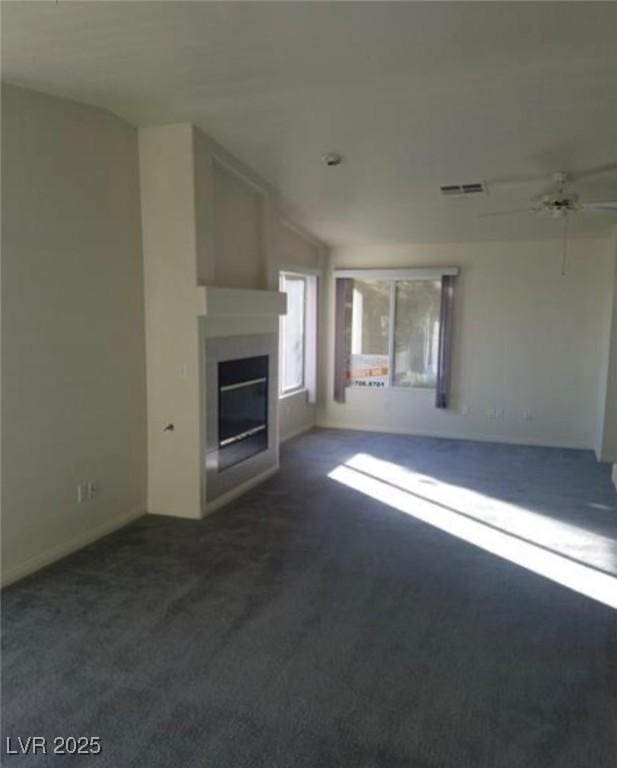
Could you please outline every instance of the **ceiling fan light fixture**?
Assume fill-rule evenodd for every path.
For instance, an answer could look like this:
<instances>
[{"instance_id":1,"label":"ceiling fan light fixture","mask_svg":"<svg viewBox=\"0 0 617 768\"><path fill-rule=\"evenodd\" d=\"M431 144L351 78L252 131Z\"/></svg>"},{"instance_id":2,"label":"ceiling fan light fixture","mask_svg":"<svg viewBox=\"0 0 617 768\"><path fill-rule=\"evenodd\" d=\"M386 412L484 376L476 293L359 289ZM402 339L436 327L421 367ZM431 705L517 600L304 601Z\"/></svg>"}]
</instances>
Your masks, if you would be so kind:
<instances>
[{"instance_id":1,"label":"ceiling fan light fixture","mask_svg":"<svg viewBox=\"0 0 617 768\"><path fill-rule=\"evenodd\" d=\"M541 214L546 214L553 218L560 219L569 214L581 210L582 206L577 195L574 192L567 195L544 195L540 200L536 207L536 211Z\"/></svg>"}]
</instances>

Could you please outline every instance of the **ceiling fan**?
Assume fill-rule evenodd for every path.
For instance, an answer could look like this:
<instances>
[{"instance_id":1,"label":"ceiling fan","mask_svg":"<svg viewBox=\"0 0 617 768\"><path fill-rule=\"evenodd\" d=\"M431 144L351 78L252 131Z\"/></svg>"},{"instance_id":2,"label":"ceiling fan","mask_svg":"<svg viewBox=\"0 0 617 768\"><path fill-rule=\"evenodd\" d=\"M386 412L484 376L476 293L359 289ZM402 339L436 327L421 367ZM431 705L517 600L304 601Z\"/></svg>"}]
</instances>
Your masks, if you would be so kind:
<instances>
[{"instance_id":1,"label":"ceiling fan","mask_svg":"<svg viewBox=\"0 0 617 768\"><path fill-rule=\"evenodd\" d=\"M575 175L562 171L553 174L552 179L553 184L550 191L532 199L532 204L525 208L496 211L480 214L481 217L501 216L525 212L561 220L567 220L570 215L581 213L607 213L617 214L617 199L593 201L582 201L577 193L568 189L574 181L597 175L616 169L617 165L612 165ZM537 179L527 179L518 181L497 181L486 186L501 186L510 184L531 183Z\"/></svg>"},{"instance_id":2,"label":"ceiling fan","mask_svg":"<svg viewBox=\"0 0 617 768\"><path fill-rule=\"evenodd\" d=\"M617 163L613 163L575 174L560 171L553 174L551 187L549 191L531 199L531 205L525 208L489 212L479 215L483 217L501 216L522 213L530 213L538 216L560 220L563 225L563 239L561 273L564 277L566 273L568 224L571 216L587 213L612 214L617 215L617 199L582 201L578 194L570 189L572 183L595 176L617 170ZM510 186L514 184L526 184L539 182L538 178L498 180L486 185L489 190L495 186Z\"/></svg>"}]
</instances>

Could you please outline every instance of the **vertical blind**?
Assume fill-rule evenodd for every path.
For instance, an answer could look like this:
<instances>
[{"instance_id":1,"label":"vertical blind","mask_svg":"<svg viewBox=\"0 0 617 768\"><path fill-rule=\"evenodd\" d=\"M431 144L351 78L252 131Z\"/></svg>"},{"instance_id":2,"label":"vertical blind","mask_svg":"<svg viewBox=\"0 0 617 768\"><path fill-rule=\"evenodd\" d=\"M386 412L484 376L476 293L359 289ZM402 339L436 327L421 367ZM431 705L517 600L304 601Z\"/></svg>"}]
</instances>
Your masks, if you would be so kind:
<instances>
[{"instance_id":1,"label":"vertical blind","mask_svg":"<svg viewBox=\"0 0 617 768\"><path fill-rule=\"evenodd\" d=\"M348 306L350 302L353 285L353 279L344 277L335 279L336 292L335 309L334 369L334 400L341 403L345 402L345 391L347 384L347 363L349 355L347 339L349 335L347 331Z\"/></svg>"}]
</instances>

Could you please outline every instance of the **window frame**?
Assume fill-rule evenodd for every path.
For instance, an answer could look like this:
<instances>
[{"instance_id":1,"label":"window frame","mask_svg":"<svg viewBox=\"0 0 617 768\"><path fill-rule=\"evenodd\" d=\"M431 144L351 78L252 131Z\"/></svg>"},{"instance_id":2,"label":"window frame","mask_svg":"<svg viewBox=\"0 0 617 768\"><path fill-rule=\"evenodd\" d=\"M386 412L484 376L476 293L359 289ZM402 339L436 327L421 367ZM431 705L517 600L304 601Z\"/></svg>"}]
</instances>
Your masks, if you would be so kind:
<instances>
[{"instance_id":1,"label":"window frame","mask_svg":"<svg viewBox=\"0 0 617 768\"><path fill-rule=\"evenodd\" d=\"M283 288L287 279L301 281L303 285L302 328L302 370L301 383L296 386L284 388L284 358L285 335L284 331L287 314L281 317L279 332L279 398L289 396L306 390L307 370L307 312L308 290L308 276L299 272L293 272L289 270L280 270L279 275L279 290L287 295L287 291Z\"/></svg>"},{"instance_id":2,"label":"window frame","mask_svg":"<svg viewBox=\"0 0 617 768\"><path fill-rule=\"evenodd\" d=\"M280 266L278 272L278 278L279 290L284 292L282 287L283 279L287 277L304 280L305 288L304 292L303 323L303 381L301 386L287 389L283 389L283 374L282 365L284 350L284 326L285 316L281 316L279 327L279 381L278 386L279 400L301 393L306 393L307 402L315 404L317 397L317 376L319 305L319 282L321 274L321 270L292 266L288 267Z\"/></svg>"},{"instance_id":3,"label":"window frame","mask_svg":"<svg viewBox=\"0 0 617 768\"><path fill-rule=\"evenodd\" d=\"M432 268L375 269L335 269L333 273L334 279L348 278L365 282L378 281L386 281L390 283L389 323L388 334L388 357L389 361L388 382L385 387L377 387L373 390L394 389L408 391L415 391L436 392L438 387L437 381L431 386L408 386L395 383L394 378L395 333L396 311L396 287L397 283L410 281L429 282L440 280L445 276L456 276L460 273L458 267L442 267ZM350 389L362 389L364 388L351 386ZM440 316L442 307L440 305Z\"/></svg>"}]
</instances>

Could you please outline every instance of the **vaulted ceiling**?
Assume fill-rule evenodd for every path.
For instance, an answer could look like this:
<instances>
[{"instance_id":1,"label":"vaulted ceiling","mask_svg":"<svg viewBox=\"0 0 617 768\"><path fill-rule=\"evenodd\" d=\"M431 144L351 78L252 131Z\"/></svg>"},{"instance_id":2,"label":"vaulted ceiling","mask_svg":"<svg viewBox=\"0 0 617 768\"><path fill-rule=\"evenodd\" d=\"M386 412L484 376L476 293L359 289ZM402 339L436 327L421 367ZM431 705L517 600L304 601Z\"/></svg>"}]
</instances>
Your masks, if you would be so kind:
<instances>
[{"instance_id":1,"label":"vaulted ceiling","mask_svg":"<svg viewBox=\"0 0 617 768\"><path fill-rule=\"evenodd\" d=\"M192 120L275 185L300 213L304 224L329 243L416 242L559 237L562 224L527 214L481 218L478 213L528 206L530 197L545 190L554 171L579 171L617 163L617 4L600 2L473 3L307 2L3 2L2 7L2 56L3 80L107 108L137 125ZM613 169L581 182L576 188L585 199L617 198L617 174ZM603 233L617 223L617 215L577 214L569 226L574 234ZM438 191L441 184L488 181L489 195L445 200ZM319 157L326 151L340 151L345 161L337 168L325 168ZM498 180L541 177L531 184L499 185Z\"/></svg>"}]
</instances>

